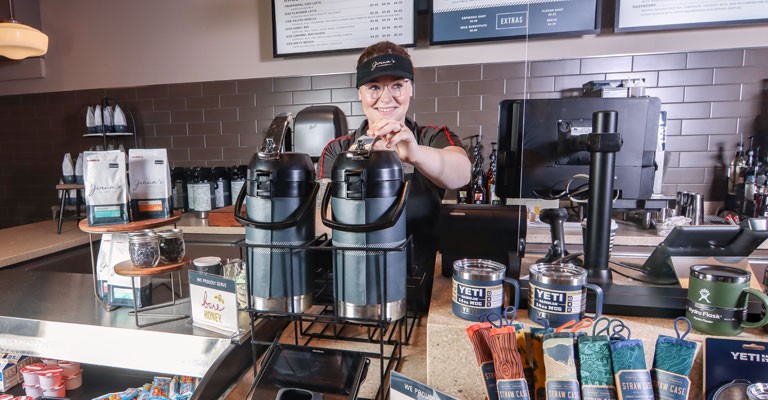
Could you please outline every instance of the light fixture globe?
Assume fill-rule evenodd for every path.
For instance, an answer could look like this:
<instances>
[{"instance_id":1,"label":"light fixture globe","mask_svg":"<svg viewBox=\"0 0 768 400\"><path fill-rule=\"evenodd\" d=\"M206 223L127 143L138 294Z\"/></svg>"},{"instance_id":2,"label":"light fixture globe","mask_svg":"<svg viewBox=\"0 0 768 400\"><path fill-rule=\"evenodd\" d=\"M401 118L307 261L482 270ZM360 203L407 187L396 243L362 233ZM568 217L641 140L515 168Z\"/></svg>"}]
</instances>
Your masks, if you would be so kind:
<instances>
[{"instance_id":1,"label":"light fixture globe","mask_svg":"<svg viewBox=\"0 0 768 400\"><path fill-rule=\"evenodd\" d=\"M0 56L4 56L11 59L20 60L29 57L41 56L46 54L48 46L48 36L36 29L18 22L12 19L0 22Z\"/></svg>"}]
</instances>

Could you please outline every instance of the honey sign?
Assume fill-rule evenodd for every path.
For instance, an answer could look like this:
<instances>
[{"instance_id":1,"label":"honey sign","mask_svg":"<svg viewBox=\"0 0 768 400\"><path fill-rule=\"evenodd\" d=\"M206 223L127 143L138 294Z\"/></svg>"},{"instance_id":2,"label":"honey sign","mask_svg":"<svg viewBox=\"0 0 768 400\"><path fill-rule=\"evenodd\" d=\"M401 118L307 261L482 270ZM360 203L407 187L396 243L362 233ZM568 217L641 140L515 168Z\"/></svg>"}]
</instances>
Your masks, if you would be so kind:
<instances>
[{"instance_id":1,"label":"honey sign","mask_svg":"<svg viewBox=\"0 0 768 400\"><path fill-rule=\"evenodd\" d=\"M205 328L237 333L238 329L238 318L235 281L215 275L189 270L190 291L193 325Z\"/></svg>"}]
</instances>

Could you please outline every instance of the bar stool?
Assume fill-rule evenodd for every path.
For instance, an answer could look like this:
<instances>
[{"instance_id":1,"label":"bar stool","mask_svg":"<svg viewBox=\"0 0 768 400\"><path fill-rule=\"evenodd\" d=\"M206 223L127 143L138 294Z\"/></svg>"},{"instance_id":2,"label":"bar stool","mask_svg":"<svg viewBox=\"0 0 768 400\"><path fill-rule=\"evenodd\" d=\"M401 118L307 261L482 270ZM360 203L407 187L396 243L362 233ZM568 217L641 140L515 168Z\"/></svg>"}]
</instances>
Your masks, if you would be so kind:
<instances>
[{"instance_id":1,"label":"bar stool","mask_svg":"<svg viewBox=\"0 0 768 400\"><path fill-rule=\"evenodd\" d=\"M80 205L81 201L80 194L79 190L84 189L84 184L57 184L56 188L59 192L61 199L60 207L59 211L57 229L57 234L61 234L62 223L65 210L66 201L69 197L69 191L77 189L76 202L76 214L79 221L80 217Z\"/></svg>"}]
</instances>

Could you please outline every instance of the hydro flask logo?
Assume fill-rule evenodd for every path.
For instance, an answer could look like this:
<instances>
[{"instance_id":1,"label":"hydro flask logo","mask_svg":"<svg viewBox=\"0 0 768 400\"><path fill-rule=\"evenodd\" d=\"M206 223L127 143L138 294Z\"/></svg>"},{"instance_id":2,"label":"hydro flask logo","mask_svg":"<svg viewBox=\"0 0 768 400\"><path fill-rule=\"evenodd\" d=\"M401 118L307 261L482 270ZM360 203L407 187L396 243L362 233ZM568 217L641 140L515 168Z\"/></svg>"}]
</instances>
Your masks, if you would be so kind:
<instances>
[{"instance_id":1,"label":"hydro flask logo","mask_svg":"<svg viewBox=\"0 0 768 400\"><path fill-rule=\"evenodd\" d=\"M709 299L710 293L711 295L710 291L705 288L701 289L700 288L699 294L700 296L698 301L705 301L709 304L711 304L711 300Z\"/></svg>"}]
</instances>

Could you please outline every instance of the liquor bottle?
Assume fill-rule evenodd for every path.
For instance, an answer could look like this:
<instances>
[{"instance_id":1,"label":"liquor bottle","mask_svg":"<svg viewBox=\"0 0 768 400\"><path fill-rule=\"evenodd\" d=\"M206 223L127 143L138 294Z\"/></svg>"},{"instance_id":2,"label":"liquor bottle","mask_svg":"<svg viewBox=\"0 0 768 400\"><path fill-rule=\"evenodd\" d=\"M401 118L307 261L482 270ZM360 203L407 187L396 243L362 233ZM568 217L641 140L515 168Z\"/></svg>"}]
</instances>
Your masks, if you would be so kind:
<instances>
[{"instance_id":1,"label":"liquor bottle","mask_svg":"<svg viewBox=\"0 0 768 400\"><path fill-rule=\"evenodd\" d=\"M744 173L744 199L742 212L747 215L754 215L754 204L756 189L756 170L754 140L754 135L750 139L750 146L747 152L747 167Z\"/></svg>"},{"instance_id":2,"label":"liquor bottle","mask_svg":"<svg viewBox=\"0 0 768 400\"><path fill-rule=\"evenodd\" d=\"M486 191L485 186L483 183L482 175L477 175L476 178L473 189L473 195L472 199L474 204L486 204Z\"/></svg>"},{"instance_id":3,"label":"liquor bottle","mask_svg":"<svg viewBox=\"0 0 768 400\"><path fill-rule=\"evenodd\" d=\"M754 213L753 216L756 217L764 217L768 216L768 203L767 205L768 197L768 187L763 186L758 188L755 197Z\"/></svg>"},{"instance_id":4,"label":"liquor bottle","mask_svg":"<svg viewBox=\"0 0 768 400\"><path fill-rule=\"evenodd\" d=\"M727 173L727 184L728 182L727 193L730 195L737 195L740 185L743 184L744 173L747 165L747 159L744 153L744 145L743 140L740 140L737 145L737 150L735 156L731 161Z\"/></svg>"},{"instance_id":5,"label":"liquor bottle","mask_svg":"<svg viewBox=\"0 0 768 400\"><path fill-rule=\"evenodd\" d=\"M496 191L496 181L497 159L497 155L496 142L491 142L492 148L491 153L489 157L489 168L486 174L487 198L489 199L489 203L495 205L502 204L501 199L497 196Z\"/></svg>"},{"instance_id":6,"label":"liquor bottle","mask_svg":"<svg viewBox=\"0 0 768 400\"><path fill-rule=\"evenodd\" d=\"M468 182L468 184L462 187L457 190L457 203L460 204L468 204L469 202L469 196L471 188L471 186Z\"/></svg>"}]
</instances>

